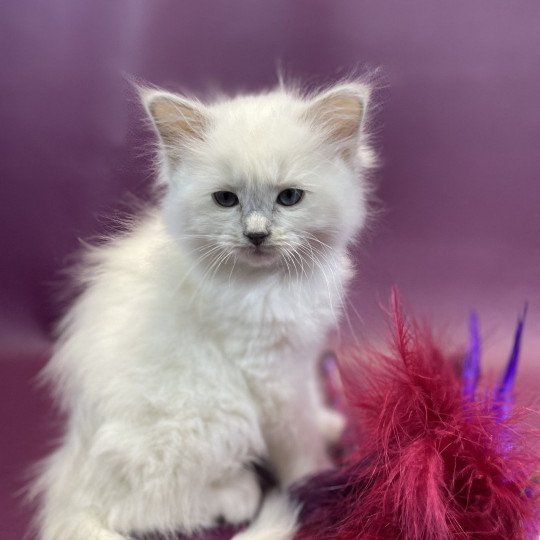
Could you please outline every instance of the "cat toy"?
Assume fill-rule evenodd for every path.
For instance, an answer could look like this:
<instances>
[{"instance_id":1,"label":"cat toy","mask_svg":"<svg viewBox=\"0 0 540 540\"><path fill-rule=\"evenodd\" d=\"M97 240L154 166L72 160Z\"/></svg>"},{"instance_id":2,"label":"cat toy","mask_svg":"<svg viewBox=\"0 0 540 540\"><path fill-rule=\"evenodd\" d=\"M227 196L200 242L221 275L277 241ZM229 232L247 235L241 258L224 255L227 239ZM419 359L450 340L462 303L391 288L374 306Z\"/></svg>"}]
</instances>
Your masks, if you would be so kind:
<instances>
[{"instance_id":1,"label":"cat toy","mask_svg":"<svg viewBox=\"0 0 540 540\"><path fill-rule=\"evenodd\" d=\"M345 432L340 467L309 479L294 489L293 496L301 505L297 540L350 540L401 539L405 540L486 539L514 540L536 538L539 531L539 485L540 455L533 441L533 430L523 427L525 410L515 405L513 391L526 312L519 319L510 358L499 384L494 389L480 388L480 335L477 315L471 315L469 351L461 362L442 353L428 330L415 322L407 323L399 305L398 294L393 293L394 342L389 352L373 352L359 358L358 353L346 356L334 365L339 371L345 402L342 406L349 419L349 430ZM335 404L342 398L332 381L332 359L327 359L325 383Z\"/></svg>"}]
</instances>

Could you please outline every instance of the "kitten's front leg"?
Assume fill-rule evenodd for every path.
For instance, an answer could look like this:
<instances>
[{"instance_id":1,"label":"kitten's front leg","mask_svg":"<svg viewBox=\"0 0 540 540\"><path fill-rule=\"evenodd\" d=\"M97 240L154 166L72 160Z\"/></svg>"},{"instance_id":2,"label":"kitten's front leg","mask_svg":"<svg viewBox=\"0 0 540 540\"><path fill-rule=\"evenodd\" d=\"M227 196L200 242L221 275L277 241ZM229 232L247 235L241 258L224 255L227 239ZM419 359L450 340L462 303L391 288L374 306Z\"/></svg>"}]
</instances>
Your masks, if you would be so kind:
<instances>
[{"instance_id":1,"label":"kitten's front leg","mask_svg":"<svg viewBox=\"0 0 540 540\"><path fill-rule=\"evenodd\" d=\"M297 398L283 406L268 425L265 434L267 441L270 461L281 485L285 487L289 486L305 476L317 473L332 466L327 451L327 445L329 437L322 432L320 413L322 409L313 390L299 394Z\"/></svg>"},{"instance_id":2,"label":"kitten's front leg","mask_svg":"<svg viewBox=\"0 0 540 540\"><path fill-rule=\"evenodd\" d=\"M320 431L326 441L331 444L335 444L338 443L346 426L346 419L344 415L338 411L322 405L317 412L317 423Z\"/></svg>"},{"instance_id":3,"label":"kitten's front leg","mask_svg":"<svg viewBox=\"0 0 540 540\"><path fill-rule=\"evenodd\" d=\"M273 429L268 439L270 461L281 485L287 487L304 477L311 475L331 467L331 462L327 454L325 441L317 427L314 419L308 423L305 418L300 425L296 423L297 418L292 420L289 426L283 426L278 431Z\"/></svg>"}]
</instances>

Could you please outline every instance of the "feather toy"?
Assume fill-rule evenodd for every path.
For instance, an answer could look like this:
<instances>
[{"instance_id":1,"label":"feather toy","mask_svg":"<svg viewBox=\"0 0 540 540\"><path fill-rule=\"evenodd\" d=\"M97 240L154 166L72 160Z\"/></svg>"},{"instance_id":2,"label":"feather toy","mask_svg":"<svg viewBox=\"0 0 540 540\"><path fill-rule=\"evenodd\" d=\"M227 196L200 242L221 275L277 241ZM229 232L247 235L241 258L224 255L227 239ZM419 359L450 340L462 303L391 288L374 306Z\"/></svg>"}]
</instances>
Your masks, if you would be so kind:
<instances>
[{"instance_id":1,"label":"feather toy","mask_svg":"<svg viewBox=\"0 0 540 540\"><path fill-rule=\"evenodd\" d=\"M401 312L398 295L393 294L394 342L389 353L373 352L360 358L358 352L341 358L338 364L350 425L340 467L316 476L297 486L292 493L302 505L299 530L295 540L373 540L378 539L429 540L462 539L523 540L536 537L539 531L538 482L535 478L540 465L540 458L533 440L534 433L523 425L524 410L513 404L513 390L526 311L519 320L508 365L499 385L493 389L479 389L480 373L480 341L478 317L473 313L470 322L470 348L461 365L438 348L429 332L414 322L407 323ZM356 433L356 444L351 444L350 433Z\"/></svg>"}]
</instances>

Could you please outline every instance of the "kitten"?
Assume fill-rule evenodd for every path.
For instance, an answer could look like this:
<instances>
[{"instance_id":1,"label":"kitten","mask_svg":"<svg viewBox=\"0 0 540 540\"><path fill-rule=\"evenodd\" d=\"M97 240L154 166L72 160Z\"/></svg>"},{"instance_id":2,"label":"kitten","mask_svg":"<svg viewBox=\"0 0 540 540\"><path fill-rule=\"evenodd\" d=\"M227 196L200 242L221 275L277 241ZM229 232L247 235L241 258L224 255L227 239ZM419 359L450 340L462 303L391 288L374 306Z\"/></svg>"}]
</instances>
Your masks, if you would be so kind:
<instances>
[{"instance_id":1,"label":"kitten","mask_svg":"<svg viewBox=\"0 0 540 540\"><path fill-rule=\"evenodd\" d=\"M317 388L316 363L329 329L336 325L351 268L347 248L365 224L369 152L362 126L369 88L354 80L308 96L283 87L271 92L220 100L206 105L176 94L154 89L141 89L142 100L159 136L161 161L159 180L167 188L159 206L146 214L130 232L88 251L79 277L84 289L61 323L56 350L44 373L55 389L68 420L62 444L46 461L36 488L42 496L40 527L42 540L111 540L152 532L192 531L213 525L220 518L235 524L252 519L261 504L261 489L251 464L261 460L269 462L282 488L329 465L324 444L339 433L340 419L324 408ZM282 499L272 495L260 518L273 521L272 511L283 513L283 533L276 528L267 538L289 537L294 529L294 513L286 509ZM252 538L249 530L238 537Z\"/></svg>"}]
</instances>

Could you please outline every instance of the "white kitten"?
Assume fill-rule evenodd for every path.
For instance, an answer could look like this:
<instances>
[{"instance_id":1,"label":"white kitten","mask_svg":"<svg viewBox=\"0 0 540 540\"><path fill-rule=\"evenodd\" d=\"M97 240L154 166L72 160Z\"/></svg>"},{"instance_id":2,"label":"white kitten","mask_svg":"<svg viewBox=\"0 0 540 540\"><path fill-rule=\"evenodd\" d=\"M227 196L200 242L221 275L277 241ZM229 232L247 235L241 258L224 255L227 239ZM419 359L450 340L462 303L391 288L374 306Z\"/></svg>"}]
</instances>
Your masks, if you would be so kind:
<instances>
[{"instance_id":1,"label":"white kitten","mask_svg":"<svg viewBox=\"0 0 540 540\"><path fill-rule=\"evenodd\" d=\"M263 459L269 461L282 487L327 466L324 437L336 436L336 418L323 408L317 389L316 362L328 330L337 323L345 287L351 273L346 249L366 221L366 184L363 174L369 154L361 126L368 93L364 85L350 81L308 97L284 88L265 94L239 97L205 105L172 93L143 89L142 99L159 134L162 159L160 181L167 185L162 204L143 218L130 232L88 252L80 277L85 288L61 324L56 351L46 370L69 420L62 444L46 461L36 489L42 494L41 535L42 540L113 540L150 532L192 531L212 525L219 516L234 524L253 518L261 502L260 486L250 464ZM261 513L261 522L240 538L287 538L294 528L294 517L274 495ZM283 528L264 533L264 520L283 519Z\"/></svg>"}]
</instances>

